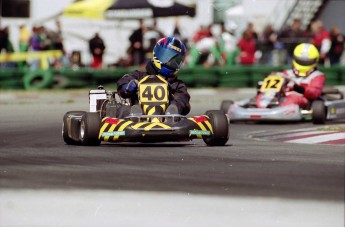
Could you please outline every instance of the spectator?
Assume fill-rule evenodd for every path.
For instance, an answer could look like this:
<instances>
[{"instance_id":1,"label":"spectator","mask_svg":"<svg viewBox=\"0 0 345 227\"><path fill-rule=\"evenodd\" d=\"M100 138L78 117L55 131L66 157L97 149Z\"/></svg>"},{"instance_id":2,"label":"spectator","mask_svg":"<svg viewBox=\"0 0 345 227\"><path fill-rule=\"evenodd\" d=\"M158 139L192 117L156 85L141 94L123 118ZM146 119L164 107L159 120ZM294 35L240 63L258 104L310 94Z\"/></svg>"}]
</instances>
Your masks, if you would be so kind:
<instances>
[{"instance_id":1,"label":"spectator","mask_svg":"<svg viewBox=\"0 0 345 227\"><path fill-rule=\"evenodd\" d=\"M69 61L64 48L62 32L61 25L60 21L56 20L55 22L57 29L56 31L49 31L49 37L52 43L51 47L53 51L54 50L60 50L63 54L64 55L60 58L56 59L54 63L54 67L57 68L65 67L69 64L68 60Z\"/></svg>"},{"instance_id":2,"label":"spectator","mask_svg":"<svg viewBox=\"0 0 345 227\"><path fill-rule=\"evenodd\" d=\"M320 52L320 58L319 63L322 65L324 65L326 58L327 60L329 49L330 51L331 45L331 40L330 35L326 29L324 29L323 24L324 23L320 20L319 20L312 22L311 26L312 38L312 42Z\"/></svg>"},{"instance_id":3,"label":"spectator","mask_svg":"<svg viewBox=\"0 0 345 227\"><path fill-rule=\"evenodd\" d=\"M149 60L153 57L152 51L155 45L164 35L158 28L157 26L157 22L155 19L152 26L147 28L144 33L143 38L143 46L145 54L145 58Z\"/></svg>"},{"instance_id":4,"label":"spectator","mask_svg":"<svg viewBox=\"0 0 345 227\"><path fill-rule=\"evenodd\" d=\"M29 51L34 52L41 51L43 48L43 46L40 34L41 30L39 27L34 26L32 29L32 32L29 41ZM30 61L30 69L32 70L36 70L40 68L40 63L38 59L34 59Z\"/></svg>"},{"instance_id":5,"label":"spectator","mask_svg":"<svg viewBox=\"0 0 345 227\"><path fill-rule=\"evenodd\" d=\"M98 35L100 34L96 32L94 36L94 37L89 40L89 50L91 54L93 59L92 60L91 67L97 69L99 69L103 67L103 58L104 52L106 48L103 39Z\"/></svg>"},{"instance_id":6,"label":"spectator","mask_svg":"<svg viewBox=\"0 0 345 227\"><path fill-rule=\"evenodd\" d=\"M53 48L53 42L51 36L51 31L47 29L43 26L40 26L39 29L39 34L42 50L52 50Z\"/></svg>"},{"instance_id":7,"label":"spectator","mask_svg":"<svg viewBox=\"0 0 345 227\"><path fill-rule=\"evenodd\" d=\"M240 50L240 52L238 58L238 62L243 65L250 65L255 63L256 41L255 43L255 40L253 34L250 30L245 30L247 31L244 31L241 38L237 44Z\"/></svg>"},{"instance_id":8,"label":"spectator","mask_svg":"<svg viewBox=\"0 0 345 227\"><path fill-rule=\"evenodd\" d=\"M330 32L331 41L331 45L329 53L329 58L331 66L332 65L339 64L340 62L341 57L344 51L345 39L344 35L340 33L340 31L339 27L335 25L336 26L333 26Z\"/></svg>"},{"instance_id":9,"label":"spectator","mask_svg":"<svg viewBox=\"0 0 345 227\"><path fill-rule=\"evenodd\" d=\"M29 50L34 51L38 51L42 50L41 38L40 37L39 32L39 28L35 26L32 28L32 32L29 40Z\"/></svg>"},{"instance_id":10,"label":"spectator","mask_svg":"<svg viewBox=\"0 0 345 227\"><path fill-rule=\"evenodd\" d=\"M303 42L307 42L308 38L306 33L301 27L301 21L299 18L295 18L290 26L289 26L282 31L278 36L278 40L283 43L284 47L287 52L287 62L285 63L291 64L294 48L299 44Z\"/></svg>"},{"instance_id":11,"label":"spectator","mask_svg":"<svg viewBox=\"0 0 345 227\"><path fill-rule=\"evenodd\" d=\"M28 52L29 46L29 45L30 34L27 28L24 24L23 24L19 26L19 43L18 48L19 46L19 52L23 53ZM27 65L26 61L20 61L22 62L18 62L17 65L19 67L25 67Z\"/></svg>"},{"instance_id":12,"label":"spectator","mask_svg":"<svg viewBox=\"0 0 345 227\"><path fill-rule=\"evenodd\" d=\"M188 40L183 34L181 30L180 25L178 18L176 18L175 21L174 29L172 33L172 36L177 38L183 42L187 47L188 45Z\"/></svg>"},{"instance_id":13,"label":"spectator","mask_svg":"<svg viewBox=\"0 0 345 227\"><path fill-rule=\"evenodd\" d=\"M79 69L80 67L84 67L84 63L83 65L80 51L73 51L70 58L70 62L72 69Z\"/></svg>"},{"instance_id":14,"label":"spectator","mask_svg":"<svg viewBox=\"0 0 345 227\"><path fill-rule=\"evenodd\" d=\"M197 43L198 42L204 38L211 37L213 37L213 35L211 31L211 25L207 26L200 26L200 28L195 34L192 39L194 43Z\"/></svg>"},{"instance_id":15,"label":"spectator","mask_svg":"<svg viewBox=\"0 0 345 227\"><path fill-rule=\"evenodd\" d=\"M7 52L5 53L10 53L14 52L14 49L11 41L9 37L9 28L8 26L6 27L0 31L0 53L3 51ZM6 62L0 64L1 67L0 68L5 67L7 68L8 67L10 68L15 67L15 63L13 62Z\"/></svg>"},{"instance_id":16,"label":"spectator","mask_svg":"<svg viewBox=\"0 0 345 227\"><path fill-rule=\"evenodd\" d=\"M7 25L5 28L0 31L0 52L4 51L8 53L10 53L14 52L14 49L11 41L9 37L9 28Z\"/></svg>"},{"instance_id":17,"label":"spectator","mask_svg":"<svg viewBox=\"0 0 345 227\"><path fill-rule=\"evenodd\" d=\"M24 25L20 25L19 30L19 52L27 52L29 48L30 44L29 46L30 35L29 31L28 31L26 26Z\"/></svg>"},{"instance_id":18,"label":"spectator","mask_svg":"<svg viewBox=\"0 0 345 227\"><path fill-rule=\"evenodd\" d=\"M275 48L275 47L277 40L277 34L274 30L272 24L271 26L270 24L266 26L263 32L259 37L259 41L258 48L262 52L262 56L260 60L260 63L263 64L272 64L272 52Z\"/></svg>"},{"instance_id":19,"label":"spectator","mask_svg":"<svg viewBox=\"0 0 345 227\"><path fill-rule=\"evenodd\" d=\"M134 65L140 65L144 63L145 61L145 55L143 45L143 37L145 30L144 22L143 20L139 20L139 28L134 31L133 32L129 37L130 45L127 51L131 58Z\"/></svg>"},{"instance_id":20,"label":"spectator","mask_svg":"<svg viewBox=\"0 0 345 227\"><path fill-rule=\"evenodd\" d=\"M206 62L212 60L208 57L211 57L210 54L211 52L213 55L217 55L218 49L217 51L216 44L217 40L216 39L213 35L211 31L211 25L207 26L201 26L200 29L195 34L192 39L193 40L193 44L190 50L190 54L188 62L188 67L193 67L198 64L202 64L206 63L206 65L207 65L211 64Z\"/></svg>"},{"instance_id":21,"label":"spectator","mask_svg":"<svg viewBox=\"0 0 345 227\"><path fill-rule=\"evenodd\" d=\"M238 51L237 44L238 40L235 36L236 28L237 30L237 25L234 23L229 23L227 24L221 23L221 34L216 44L219 51L218 53L214 55L217 61L220 65L234 65L236 61L236 56Z\"/></svg>"},{"instance_id":22,"label":"spectator","mask_svg":"<svg viewBox=\"0 0 345 227\"><path fill-rule=\"evenodd\" d=\"M63 43L63 39L62 35L61 24L59 20L55 21L55 22L57 29L56 31L50 31L49 34L49 38L51 39L52 43L52 49L55 50L59 50L63 52L63 53L65 52Z\"/></svg>"},{"instance_id":23,"label":"spectator","mask_svg":"<svg viewBox=\"0 0 345 227\"><path fill-rule=\"evenodd\" d=\"M254 40L257 41L258 39L258 35L254 28L254 24L250 22L249 22L245 31L246 31L251 34Z\"/></svg>"}]
</instances>

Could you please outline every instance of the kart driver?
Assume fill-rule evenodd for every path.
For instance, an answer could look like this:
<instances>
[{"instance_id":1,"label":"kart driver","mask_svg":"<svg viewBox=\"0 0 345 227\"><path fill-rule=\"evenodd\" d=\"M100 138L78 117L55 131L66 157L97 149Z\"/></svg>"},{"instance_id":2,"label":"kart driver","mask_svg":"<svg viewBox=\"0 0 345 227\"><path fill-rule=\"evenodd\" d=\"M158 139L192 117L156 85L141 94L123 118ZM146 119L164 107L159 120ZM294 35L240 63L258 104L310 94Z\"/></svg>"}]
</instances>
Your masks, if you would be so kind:
<instances>
[{"instance_id":1,"label":"kart driver","mask_svg":"<svg viewBox=\"0 0 345 227\"><path fill-rule=\"evenodd\" d=\"M161 75L166 79L169 85L169 91L170 95L169 100L170 105L169 105L165 113L187 115L190 111L190 96L187 90L187 88L183 81L177 78L176 75L183 63L185 57L186 47L180 40L174 37L166 37L159 40L156 44L153 50L153 58L147 63L145 72L139 71L137 70L124 76L117 81L117 90L119 95L124 98L130 98L132 105L138 103L138 94L137 96L138 81L147 75Z\"/></svg>"},{"instance_id":2,"label":"kart driver","mask_svg":"<svg viewBox=\"0 0 345 227\"><path fill-rule=\"evenodd\" d=\"M301 43L295 47L293 54L292 65L292 69L283 71L277 74L284 76L288 81L287 85L284 92L285 96L279 106L285 106L295 104L301 108L305 108L309 103L321 96L322 92L325 82L325 75L317 69L317 65L319 60L319 52L316 47L312 44L306 43ZM259 104L260 94L257 99L257 105Z\"/></svg>"}]
</instances>

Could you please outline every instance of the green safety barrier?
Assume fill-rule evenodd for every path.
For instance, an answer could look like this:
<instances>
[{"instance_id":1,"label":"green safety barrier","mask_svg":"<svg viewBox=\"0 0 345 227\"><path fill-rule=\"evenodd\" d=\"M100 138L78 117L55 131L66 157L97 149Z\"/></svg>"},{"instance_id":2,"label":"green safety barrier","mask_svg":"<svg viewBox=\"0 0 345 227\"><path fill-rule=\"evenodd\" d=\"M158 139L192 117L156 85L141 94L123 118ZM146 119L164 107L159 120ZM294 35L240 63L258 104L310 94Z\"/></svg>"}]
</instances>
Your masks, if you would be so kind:
<instances>
[{"instance_id":1,"label":"green safety barrier","mask_svg":"<svg viewBox=\"0 0 345 227\"><path fill-rule=\"evenodd\" d=\"M31 71L25 74L23 78L24 86L25 89L30 90L37 90L51 87L51 86L53 83L53 76L52 71L48 70L34 70L36 71Z\"/></svg>"},{"instance_id":2,"label":"green safety barrier","mask_svg":"<svg viewBox=\"0 0 345 227\"><path fill-rule=\"evenodd\" d=\"M91 68L69 69L58 69L40 70L32 71L28 69L0 69L0 89L25 89L29 90L50 89L78 88L87 87L96 87L99 85L108 85L115 88L119 78L126 74L138 69L137 66L132 68L123 68L96 70ZM178 73L178 77L184 81L188 87L193 87L197 88L202 87L255 87L258 81L262 80L268 74L291 68L288 66L262 66L258 65L248 66L235 65L224 67L214 67L206 68L202 66L198 66L191 68L183 68ZM337 85L345 85L345 66L333 66L331 67L319 67L319 70L326 74L326 85L330 86Z\"/></svg>"}]
</instances>

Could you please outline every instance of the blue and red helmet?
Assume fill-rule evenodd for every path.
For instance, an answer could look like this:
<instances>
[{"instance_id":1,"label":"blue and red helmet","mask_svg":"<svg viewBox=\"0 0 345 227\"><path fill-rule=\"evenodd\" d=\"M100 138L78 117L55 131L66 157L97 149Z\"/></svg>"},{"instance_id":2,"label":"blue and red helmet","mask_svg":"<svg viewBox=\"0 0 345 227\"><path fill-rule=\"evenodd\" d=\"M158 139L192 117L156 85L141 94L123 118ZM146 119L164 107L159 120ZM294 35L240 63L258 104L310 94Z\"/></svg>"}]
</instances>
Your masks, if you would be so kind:
<instances>
[{"instance_id":1,"label":"blue and red helmet","mask_svg":"<svg viewBox=\"0 0 345 227\"><path fill-rule=\"evenodd\" d=\"M156 44L153 50L153 57L152 61L155 68L159 74L167 78L173 78L180 68L182 67L185 56L186 48L184 44L178 39L174 37L166 37L159 40Z\"/></svg>"}]
</instances>

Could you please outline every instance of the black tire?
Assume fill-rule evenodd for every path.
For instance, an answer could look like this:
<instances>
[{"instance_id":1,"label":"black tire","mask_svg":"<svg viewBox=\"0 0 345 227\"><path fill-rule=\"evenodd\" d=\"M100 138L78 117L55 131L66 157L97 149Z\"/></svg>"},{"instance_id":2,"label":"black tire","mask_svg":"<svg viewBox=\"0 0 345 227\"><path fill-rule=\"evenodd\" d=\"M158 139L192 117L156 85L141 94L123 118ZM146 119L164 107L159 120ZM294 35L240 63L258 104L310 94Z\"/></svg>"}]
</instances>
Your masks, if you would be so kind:
<instances>
[{"instance_id":1,"label":"black tire","mask_svg":"<svg viewBox=\"0 0 345 227\"><path fill-rule=\"evenodd\" d=\"M69 137L68 132L67 120L68 116L72 114L75 115L82 115L86 113L85 111L69 111L63 116L62 131L62 136L65 143L69 145L76 145L80 144L80 143L74 140ZM80 129L72 128L72 131L78 130Z\"/></svg>"},{"instance_id":2,"label":"black tire","mask_svg":"<svg viewBox=\"0 0 345 227\"><path fill-rule=\"evenodd\" d=\"M230 107L234 102L231 100L225 100L223 101L222 101L220 110L222 110L224 114L227 114Z\"/></svg>"},{"instance_id":3,"label":"black tire","mask_svg":"<svg viewBox=\"0 0 345 227\"><path fill-rule=\"evenodd\" d=\"M209 116L210 121L213 129L213 135L203 137L204 142L209 146L224 146L227 142L229 138L229 123L227 118L223 112L224 111L218 110L210 110L205 113L205 115Z\"/></svg>"},{"instance_id":4,"label":"black tire","mask_svg":"<svg viewBox=\"0 0 345 227\"><path fill-rule=\"evenodd\" d=\"M79 133L80 140L82 145L89 146L96 146L100 145L101 142L98 137L101 126L101 119L99 113L93 112L88 112L81 117L80 128L80 135Z\"/></svg>"},{"instance_id":5,"label":"black tire","mask_svg":"<svg viewBox=\"0 0 345 227\"><path fill-rule=\"evenodd\" d=\"M327 116L327 111L323 101L319 100L315 100L312 104L312 122L315 124L325 124Z\"/></svg>"}]
</instances>

